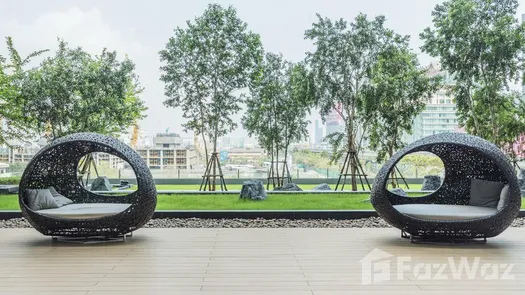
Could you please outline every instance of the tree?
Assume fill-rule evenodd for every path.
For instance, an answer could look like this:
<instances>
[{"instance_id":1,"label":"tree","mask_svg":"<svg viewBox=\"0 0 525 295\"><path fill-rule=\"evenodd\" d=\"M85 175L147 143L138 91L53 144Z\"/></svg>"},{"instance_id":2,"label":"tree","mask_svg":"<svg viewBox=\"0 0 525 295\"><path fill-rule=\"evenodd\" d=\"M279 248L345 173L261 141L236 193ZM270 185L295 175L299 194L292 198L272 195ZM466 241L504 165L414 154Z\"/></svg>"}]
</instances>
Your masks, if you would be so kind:
<instances>
[{"instance_id":1,"label":"tree","mask_svg":"<svg viewBox=\"0 0 525 295\"><path fill-rule=\"evenodd\" d=\"M205 142L209 139L212 151L211 158L207 162L207 168L203 178L206 182L204 190L209 183L211 191L215 189L217 175L221 177L221 186L225 186L217 154L217 142L218 138L234 130L238 126L230 117L241 110L240 105L245 96L238 92L244 89L256 78L260 71L259 66L262 60L263 50L259 35L248 30L247 25L237 15L236 10L232 7L224 8L217 4L210 4L202 16L197 17L194 21L188 21L186 29L176 28L174 32L174 36L170 38L164 50L160 51L160 60L165 63L161 68L163 73L161 79L165 84L165 95L169 98L164 102L166 106L182 108L184 118L188 119L187 123L183 125L187 130L192 130L202 136Z\"/></svg>"},{"instance_id":2,"label":"tree","mask_svg":"<svg viewBox=\"0 0 525 295\"><path fill-rule=\"evenodd\" d=\"M315 102L315 91L313 81L313 76L307 69L304 63L292 64L287 69L284 87L283 115L280 124L282 134L283 142L282 148L284 152L284 162L282 174L284 176L285 168L288 170L287 161L288 163L288 153L290 144L305 139L308 135L308 125L310 122L306 118Z\"/></svg>"},{"instance_id":3,"label":"tree","mask_svg":"<svg viewBox=\"0 0 525 295\"><path fill-rule=\"evenodd\" d=\"M367 126L372 117L371 113L366 111L368 87L371 79L371 71L379 56L386 44L406 38L398 35L384 27L385 17L380 15L372 20L368 20L365 14L359 14L353 22L349 24L344 20L333 21L318 15L318 22L313 24L312 28L305 32L305 38L313 41L316 47L316 51L307 53L307 62L313 71L317 102L323 122L332 111L340 116L345 123L345 132L331 134L328 138L334 149L332 161L337 161L346 153L346 157L340 175L346 179L347 175L351 176L352 190L357 190L356 176L365 176L357 156L361 146L362 134L366 133ZM358 132L360 125L362 130ZM351 171L348 175L348 167Z\"/></svg>"},{"instance_id":4,"label":"tree","mask_svg":"<svg viewBox=\"0 0 525 295\"><path fill-rule=\"evenodd\" d=\"M118 61L116 52L109 52L105 48L99 56L92 56L80 48L69 48L64 40L59 40L59 46L54 56L46 58L39 67L28 72L22 80L21 93L21 100L26 126L37 134L44 134L50 140L70 134L81 132L92 132L115 136L124 132L138 120L143 117L142 113L146 110L144 103L138 96L142 90L134 73L134 63L126 57L122 62ZM88 184L91 167L95 165L92 153L83 158L79 164L78 178L83 184Z\"/></svg>"},{"instance_id":5,"label":"tree","mask_svg":"<svg viewBox=\"0 0 525 295\"><path fill-rule=\"evenodd\" d=\"M434 28L426 28L420 36L424 40L423 51L434 57L439 57L442 68L454 76L455 84L449 91L455 98L460 125L465 127L468 132L486 139L501 146L502 142L506 142L509 137L515 138L525 130L521 129L509 128L506 124L512 121L500 112L502 104L509 107L508 111L522 117L523 113L519 114L516 110L520 108L520 104L516 103L509 104L510 85L521 80L524 67L522 54L525 41L525 25L520 23L515 17L518 5L518 0L450 0L436 6L432 14L433 18Z\"/></svg>"},{"instance_id":6,"label":"tree","mask_svg":"<svg viewBox=\"0 0 525 295\"><path fill-rule=\"evenodd\" d=\"M499 125L499 136L494 139L494 143L502 149L514 163L515 163L521 159L524 150L522 146L520 151L520 144L522 145L523 135L525 131L525 103L521 102L522 94L517 92L509 92L507 93L498 93L498 104L492 107L495 113L495 120ZM489 114L484 106L478 105L475 108L475 113L482 122L490 122ZM482 125L481 130L486 130L488 134L490 126Z\"/></svg>"},{"instance_id":7,"label":"tree","mask_svg":"<svg viewBox=\"0 0 525 295\"><path fill-rule=\"evenodd\" d=\"M8 144L9 140L24 140L28 135L28 130L25 121L26 115L23 111L20 98L21 88L21 82L26 72L24 68L33 58L47 51L45 50L35 51L23 59L15 48L11 37L6 37L6 43L9 54L9 64L6 58L0 56L0 122L5 121L4 127L0 129L0 145Z\"/></svg>"},{"instance_id":8,"label":"tree","mask_svg":"<svg viewBox=\"0 0 525 295\"><path fill-rule=\"evenodd\" d=\"M246 100L247 109L242 121L244 127L248 132L249 136L256 135L260 146L266 150L271 159L271 163L270 172L268 176L268 186L272 180L275 188L275 178L280 186L279 169L274 167L279 161L279 151L283 143L282 133L279 128L279 123L281 123L284 109L282 104L284 96L283 92L286 68L289 67L289 62L285 61L281 55L267 53L261 66L262 70L261 74L255 82L250 86L251 97Z\"/></svg>"},{"instance_id":9,"label":"tree","mask_svg":"<svg viewBox=\"0 0 525 295\"><path fill-rule=\"evenodd\" d=\"M268 177L268 187L272 181L274 188L276 185L275 180L277 180L277 186L283 186L285 178L291 180L287 164L289 145L306 137L308 122L305 116L309 113L313 100L313 95L311 91L311 78L303 63L294 64L285 60L282 55L267 53L263 62L261 74L250 88L251 97L246 100L247 110L242 120L244 127L248 132L250 136L256 135L260 146L264 148L271 157L271 165ZM280 162L280 152L284 152L284 159ZM282 173L279 173L279 163L283 163L282 168Z\"/></svg>"},{"instance_id":10,"label":"tree","mask_svg":"<svg viewBox=\"0 0 525 295\"><path fill-rule=\"evenodd\" d=\"M368 96L371 98L366 102L371 104L368 108L372 110L373 118L370 123L370 130L368 135L370 148L377 152L377 162L381 163L393 156L394 152L404 147L405 143L401 140L404 133L411 133L414 118L424 110L427 100L440 88L440 77L428 77L425 69L420 67L416 54L409 49L408 42L403 42L398 44L393 44L379 54L378 61L373 65ZM392 170L391 180L393 188L397 187L397 168Z\"/></svg>"},{"instance_id":11,"label":"tree","mask_svg":"<svg viewBox=\"0 0 525 295\"><path fill-rule=\"evenodd\" d=\"M24 106L23 110L27 117L27 123L39 134L45 133L51 139L78 132L93 132L110 135L116 135L126 131L138 119L143 117L142 113L146 110L144 102L137 97L142 90L134 73L134 65L132 61L126 58L122 62L118 62L116 52L110 52L104 49L100 55L94 57L84 51L80 47L72 49L68 47L66 42L59 40L59 47L54 56L47 58L40 64L39 68L29 71L23 81L21 94Z\"/></svg>"}]
</instances>

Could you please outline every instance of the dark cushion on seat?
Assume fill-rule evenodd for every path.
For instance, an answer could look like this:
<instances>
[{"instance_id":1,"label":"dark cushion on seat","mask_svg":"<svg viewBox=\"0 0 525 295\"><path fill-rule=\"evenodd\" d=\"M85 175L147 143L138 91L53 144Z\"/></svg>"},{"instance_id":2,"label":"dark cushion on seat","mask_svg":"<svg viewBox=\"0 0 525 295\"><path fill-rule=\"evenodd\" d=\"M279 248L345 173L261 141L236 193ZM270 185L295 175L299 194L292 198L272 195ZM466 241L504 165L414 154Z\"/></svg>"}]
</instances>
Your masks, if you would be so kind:
<instances>
[{"instance_id":1,"label":"dark cushion on seat","mask_svg":"<svg viewBox=\"0 0 525 295\"><path fill-rule=\"evenodd\" d=\"M27 189L25 192L26 201L29 208L34 211L38 210L58 208L59 206L53 197L49 189Z\"/></svg>"},{"instance_id":2,"label":"dark cushion on seat","mask_svg":"<svg viewBox=\"0 0 525 295\"><path fill-rule=\"evenodd\" d=\"M73 202L72 200L58 193L54 188L55 187L50 187L49 189L58 206L61 207L65 205L72 204Z\"/></svg>"},{"instance_id":3,"label":"dark cushion on seat","mask_svg":"<svg viewBox=\"0 0 525 295\"><path fill-rule=\"evenodd\" d=\"M500 197L501 192L504 186L504 183L477 179L471 179L470 195L469 206L479 206L484 207L497 208Z\"/></svg>"}]
</instances>

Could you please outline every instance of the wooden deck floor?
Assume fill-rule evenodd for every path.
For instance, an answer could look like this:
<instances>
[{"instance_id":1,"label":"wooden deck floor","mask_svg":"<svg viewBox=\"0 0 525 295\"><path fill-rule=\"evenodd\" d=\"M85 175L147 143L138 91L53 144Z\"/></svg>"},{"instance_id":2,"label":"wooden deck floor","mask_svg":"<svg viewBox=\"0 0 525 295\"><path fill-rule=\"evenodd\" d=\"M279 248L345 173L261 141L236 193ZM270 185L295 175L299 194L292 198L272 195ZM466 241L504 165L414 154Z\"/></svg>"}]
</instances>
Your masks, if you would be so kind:
<instances>
[{"instance_id":1,"label":"wooden deck floor","mask_svg":"<svg viewBox=\"0 0 525 295\"><path fill-rule=\"evenodd\" d=\"M154 294L247 295L251 294L288 295L389 294L525 294L525 229L511 228L499 237L489 240L486 245L446 247L412 244L400 238L398 230L392 229L140 229L129 242L83 245L53 242L32 229L0 229L0 294L61 294L84 295ZM463 259L473 270L470 279L466 270L454 272L450 266L451 260L457 268ZM374 262L373 267L366 263L367 258L383 258ZM515 264L507 276L505 264ZM367 282L369 278L386 280L382 282ZM402 263L405 270L397 272ZM430 279L426 276L430 268ZM369 272L375 268L375 274Z\"/></svg>"}]
</instances>

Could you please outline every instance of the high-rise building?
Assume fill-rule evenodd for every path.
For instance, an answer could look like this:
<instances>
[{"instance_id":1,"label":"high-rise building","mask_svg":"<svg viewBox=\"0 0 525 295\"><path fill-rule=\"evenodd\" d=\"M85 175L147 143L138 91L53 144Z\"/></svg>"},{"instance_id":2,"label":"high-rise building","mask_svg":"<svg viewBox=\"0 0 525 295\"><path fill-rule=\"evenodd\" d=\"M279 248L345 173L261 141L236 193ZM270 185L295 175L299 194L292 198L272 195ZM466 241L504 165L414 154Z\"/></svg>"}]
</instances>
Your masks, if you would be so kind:
<instances>
[{"instance_id":1,"label":"high-rise building","mask_svg":"<svg viewBox=\"0 0 525 295\"><path fill-rule=\"evenodd\" d=\"M423 112L416 117L413 122L412 133L411 135L406 134L403 139L404 141L409 143L428 136L441 133L450 132L463 132L458 125L458 119L456 113L456 105L451 96L447 95L445 89L440 89L429 100ZM454 83L452 77L447 72L441 71L439 65L435 65L431 64L428 71L429 76L441 75L444 79L444 83L450 85Z\"/></svg>"},{"instance_id":2,"label":"high-rise building","mask_svg":"<svg viewBox=\"0 0 525 295\"><path fill-rule=\"evenodd\" d=\"M344 130L344 125L343 120L339 112L342 111L342 105L339 103L336 107L338 111L334 110L332 110L326 119L325 130L326 128L325 136L338 132L343 132Z\"/></svg>"}]
</instances>

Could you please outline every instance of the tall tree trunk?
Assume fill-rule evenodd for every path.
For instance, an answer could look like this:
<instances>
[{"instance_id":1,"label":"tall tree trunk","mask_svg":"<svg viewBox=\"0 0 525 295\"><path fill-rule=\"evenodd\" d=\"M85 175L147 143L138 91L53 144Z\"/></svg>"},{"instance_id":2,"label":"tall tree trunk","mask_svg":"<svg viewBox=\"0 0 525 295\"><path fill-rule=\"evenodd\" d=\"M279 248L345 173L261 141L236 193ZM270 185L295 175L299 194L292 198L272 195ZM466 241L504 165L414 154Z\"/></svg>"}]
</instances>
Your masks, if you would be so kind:
<instances>
[{"instance_id":1,"label":"tall tree trunk","mask_svg":"<svg viewBox=\"0 0 525 295\"><path fill-rule=\"evenodd\" d=\"M273 188L275 188L275 181L274 174L275 176L274 169L274 150L273 151L274 147L272 143L271 148L271 162L268 180L269 182L271 179ZM270 184L271 183L268 183L268 188Z\"/></svg>"},{"instance_id":2,"label":"tall tree trunk","mask_svg":"<svg viewBox=\"0 0 525 295\"><path fill-rule=\"evenodd\" d=\"M283 178L282 185L284 185L285 169L286 169L288 153L288 147L290 143L290 137L288 133L289 129L288 130L288 126L286 126L285 131L285 137L284 141L285 141L284 157L282 170L282 174L281 174Z\"/></svg>"},{"instance_id":3,"label":"tall tree trunk","mask_svg":"<svg viewBox=\"0 0 525 295\"><path fill-rule=\"evenodd\" d=\"M357 162L356 164L357 158L355 146L353 142L353 135L351 141L350 146L352 147L350 148L351 154L349 166L350 165L351 173L351 177L352 191L357 191L357 175L356 177L357 169Z\"/></svg>"},{"instance_id":4,"label":"tall tree trunk","mask_svg":"<svg viewBox=\"0 0 525 295\"><path fill-rule=\"evenodd\" d=\"M388 148L388 154L389 158L392 158L394 151L394 147L396 146L398 137L399 136L399 132L397 132L397 122L395 122L394 125L394 134L391 138ZM397 188L398 186L397 180L396 177L396 167L398 166L394 166L394 168L392 171L391 182L392 180L392 188Z\"/></svg>"},{"instance_id":5,"label":"tall tree trunk","mask_svg":"<svg viewBox=\"0 0 525 295\"><path fill-rule=\"evenodd\" d=\"M395 165L391 172L391 182L392 188L397 188L396 170L396 166ZM390 158L392 157L393 153L393 148L394 142L392 142L389 147L388 152Z\"/></svg>"},{"instance_id":6,"label":"tall tree trunk","mask_svg":"<svg viewBox=\"0 0 525 295\"><path fill-rule=\"evenodd\" d=\"M203 134L205 133L201 133L203 139L205 152L205 161L206 159L205 166L207 167L209 164L209 160L208 149L205 135Z\"/></svg>"},{"instance_id":7,"label":"tall tree trunk","mask_svg":"<svg viewBox=\"0 0 525 295\"><path fill-rule=\"evenodd\" d=\"M349 163L350 167L351 181L352 191L357 191L357 185L356 166L357 168L356 157L357 159L355 144L355 139L354 124L353 120L355 120L355 108L352 107L351 115L351 119L349 121L348 141L347 143L348 147L348 151L350 154Z\"/></svg>"},{"instance_id":8,"label":"tall tree trunk","mask_svg":"<svg viewBox=\"0 0 525 295\"><path fill-rule=\"evenodd\" d=\"M467 101L469 108L471 118L472 117L474 124L474 128L473 135L477 136L481 135L479 133L479 122L477 117L474 111L474 107L472 97L470 93L470 86L468 86L466 90L468 94L468 98Z\"/></svg>"},{"instance_id":9,"label":"tall tree trunk","mask_svg":"<svg viewBox=\"0 0 525 295\"><path fill-rule=\"evenodd\" d=\"M202 103L200 106L200 112L201 128L200 132L202 136L204 144L205 151L206 167L209 165L209 158L207 144L205 132L205 121L203 109Z\"/></svg>"},{"instance_id":10,"label":"tall tree trunk","mask_svg":"<svg viewBox=\"0 0 525 295\"><path fill-rule=\"evenodd\" d=\"M284 153L284 160L282 169L283 185L284 185L285 170L287 163L288 154L288 150L289 140L287 140ZM286 176L288 176L287 174Z\"/></svg>"},{"instance_id":11,"label":"tall tree trunk","mask_svg":"<svg viewBox=\"0 0 525 295\"><path fill-rule=\"evenodd\" d=\"M277 186L281 186L281 178L279 176L279 146L277 146L276 153L275 158L276 156L275 165L275 169L277 180Z\"/></svg>"},{"instance_id":12,"label":"tall tree trunk","mask_svg":"<svg viewBox=\"0 0 525 295\"><path fill-rule=\"evenodd\" d=\"M215 127L215 132L213 140L213 152L212 163L213 167L212 174L213 172L212 183L212 191L215 191L216 189L216 185L217 165L219 160L217 154L217 141L218 127L218 123L215 124L217 124Z\"/></svg>"}]
</instances>

